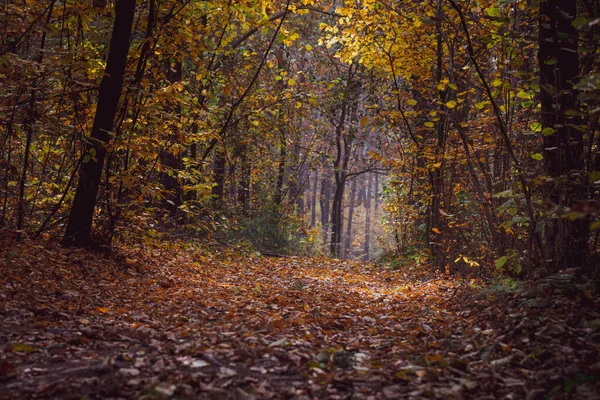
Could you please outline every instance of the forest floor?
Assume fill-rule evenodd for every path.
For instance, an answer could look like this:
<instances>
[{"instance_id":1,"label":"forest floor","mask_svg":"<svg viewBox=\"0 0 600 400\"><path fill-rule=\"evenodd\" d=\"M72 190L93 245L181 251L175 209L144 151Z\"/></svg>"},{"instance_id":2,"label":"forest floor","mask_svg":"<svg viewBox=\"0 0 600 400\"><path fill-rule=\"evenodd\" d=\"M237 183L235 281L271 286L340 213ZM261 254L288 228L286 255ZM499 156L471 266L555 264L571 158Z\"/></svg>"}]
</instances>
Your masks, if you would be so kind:
<instances>
[{"instance_id":1,"label":"forest floor","mask_svg":"<svg viewBox=\"0 0 600 400\"><path fill-rule=\"evenodd\" d=\"M315 398L322 399L466 398L489 399L600 398L600 300L573 275L564 274L518 288L441 276L426 278L364 263L324 259L241 256L226 252L211 256L206 252L181 248L126 250L106 257L80 250L63 250L51 242L0 243L0 398L89 399L101 398L174 399L200 398L221 399Z\"/></svg>"}]
</instances>

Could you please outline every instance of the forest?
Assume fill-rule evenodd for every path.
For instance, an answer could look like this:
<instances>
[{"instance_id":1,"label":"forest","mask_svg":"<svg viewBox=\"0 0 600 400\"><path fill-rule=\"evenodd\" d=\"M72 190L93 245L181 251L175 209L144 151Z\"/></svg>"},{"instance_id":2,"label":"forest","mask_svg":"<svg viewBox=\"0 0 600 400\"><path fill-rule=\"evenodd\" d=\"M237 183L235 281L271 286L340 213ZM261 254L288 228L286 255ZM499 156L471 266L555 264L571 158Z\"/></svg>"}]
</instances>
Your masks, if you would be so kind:
<instances>
[{"instance_id":1,"label":"forest","mask_svg":"<svg viewBox=\"0 0 600 400\"><path fill-rule=\"evenodd\" d=\"M2 0L0 8L0 399L279 399L600 399L600 0Z\"/></svg>"}]
</instances>

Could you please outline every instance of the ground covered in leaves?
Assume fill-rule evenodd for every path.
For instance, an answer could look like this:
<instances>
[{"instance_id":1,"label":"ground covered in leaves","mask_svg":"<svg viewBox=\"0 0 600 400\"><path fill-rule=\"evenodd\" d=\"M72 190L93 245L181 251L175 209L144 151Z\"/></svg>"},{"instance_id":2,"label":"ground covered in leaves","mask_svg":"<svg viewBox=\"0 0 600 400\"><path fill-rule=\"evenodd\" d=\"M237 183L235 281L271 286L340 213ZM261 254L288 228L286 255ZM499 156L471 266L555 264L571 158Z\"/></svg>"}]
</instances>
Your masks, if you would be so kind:
<instances>
[{"instance_id":1,"label":"ground covered in leaves","mask_svg":"<svg viewBox=\"0 0 600 400\"><path fill-rule=\"evenodd\" d=\"M600 303L586 284L570 274L561 274L522 288L444 277L417 279L404 273L362 263L310 258L268 258L255 255L215 254L186 248L123 250L111 256L57 248L54 242L3 243L0 252L0 398L56 398L65 399L132 398L141 399L198 398L225 399L310 398L326 399L461 398L495 399L600 398Z\"/></svg>"}]
</instances>

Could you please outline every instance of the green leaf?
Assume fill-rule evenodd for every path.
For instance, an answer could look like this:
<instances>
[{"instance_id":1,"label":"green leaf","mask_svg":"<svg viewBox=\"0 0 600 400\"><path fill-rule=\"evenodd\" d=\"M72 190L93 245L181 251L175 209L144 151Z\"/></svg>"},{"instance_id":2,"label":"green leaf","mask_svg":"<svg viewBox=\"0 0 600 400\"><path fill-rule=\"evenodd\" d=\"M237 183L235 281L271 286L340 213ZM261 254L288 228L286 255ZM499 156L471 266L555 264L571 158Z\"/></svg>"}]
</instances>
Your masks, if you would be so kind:
<instances>
[{"instance_id":1,"label":"green leaf","mask_svg":"<svg viewBox=\"0 0 600 400\"><path fill-rule=\"evenodd\" d=\"M542 124L538 122L534 122L530 124L530 129L535 132L541 132L542 130Z\"/></svg>"},{"instance_id":2,"label":"green leaf","mask_svg":"<svg viewBox=\"0 0 600 400\"><path fill-rule=\"evenodd\" d=\"M587 25L587 19L585 16L581 15L571 22L571 24L574 28L579 29Z\"/></svg>"},{"instance_id":3,"label":"green leaf","mask_svg":"<svg viewBox=\"0 0 600 400\"><path fill-rule=\"evenodd\" d=\"M487 15L491 17L499 17L502 15L499 7L490 7L485 9Z\"/></svg>"},{"instance_id":4,"label":"green leaf","mask_svg":"<svg viewBox=\"0 0 600 400\"><path fill-rule=\"evenodd\" d=\"M531 107L532 106L535 104L534 101L530 100L525 101L521 102L522 107L527 108Z\"/></svg>"},{"instance_id":5,"label":"green leaf","mask_svg":"<svg viewBox=\"0 0 600 400\"><path fill-rule=\"evenodd\" d=\"M38 350L38 349L30 345L23 343L17 343L12 345L12 350L18 352L27 353L27 354L31 353L39 351Z\"/></svg>"},{"instance_id":6,"label":"green leaf","mask_svg":"<svg viewBox=\"0 0 600 400\"><path fill-rule=\"evenodd\" d=\"M549 136L554 134L556 131L556 130L550 127L547 127L542 130L542 134L545 136Z\"/></svg>"},{"instance_id":7,"label":"green leaf","mask_svg":"<svg viewBox=\"0 0 600 400\"><path fill-rule=\"evenodd\" d=\"M508 258L507 256L503 256L494 261L497 268L501 268L505 265L508 260Z\"/></svg>"},{"instance_id":8,"label":"green leaf","mask_svg":"<svg viewBox=\"0 0 600 400\"><path fill-rule=\"evenodd\" d=\"M520 275L522 271L522 265L519 263L515 263L517 264L513 265L513 270L515 274Z\"/></svg>"},{"instance_id":9,"label":"green leaf","mask_svg":"<svg viewBox=\"0 0 600 400\"><path fill-rule=\"evenodd\" d=\"M535 160L539 161L543 160L543 158L542 154L538 153L533 153L535 154L531 154L531 158Z\"/></svg>"},{"instance_id":10,"label":"green leaf","mask_svg":"<svg viewBox=\"0 0 600 400\"><path fill-rule=\"evenodd\" d=\"M478 110L480 110L486 106L487 102L486 101L483 101L476 103L475 106Z\"/></svg>"}]
</instances>

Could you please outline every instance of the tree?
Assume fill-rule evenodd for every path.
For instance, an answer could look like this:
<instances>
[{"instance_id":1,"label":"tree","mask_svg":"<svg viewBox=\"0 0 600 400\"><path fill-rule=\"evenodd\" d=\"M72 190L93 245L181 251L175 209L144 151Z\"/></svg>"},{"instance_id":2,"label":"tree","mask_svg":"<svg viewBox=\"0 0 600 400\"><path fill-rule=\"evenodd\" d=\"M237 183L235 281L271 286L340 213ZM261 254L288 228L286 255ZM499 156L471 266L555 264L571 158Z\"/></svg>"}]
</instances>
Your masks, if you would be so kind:
<instances>
[{"instance_id":1,"label":"tree","mask_svg":"<svg viewBox=\"0 0 600 400\"><path fill-rule=\"evenodd\" d=\"M104 75L100 85L95 116L90 137L82 156L82 161L79 173L79 179L74 199L70 211L62 244L68 246L87 246L92 244L91 236L93 216L105 158L114 126L114 121L121 95L129 46L129 42L135 9L135 0L117 0L115 10L115 17Z\"/></svg>"},{"instance_id":2,"label":"tree","mask_svg":"<svg viewBox=\"0 0 600 400\"><path fill-rule=\"evenodd\" d=\"M577 208L586 196L586 176L584 166L584 135L577 97L577 91L573 88L579 75L578 32L573 23L577 16L577 2L572 0L544 0L540 2L539 37L539 49L538 56L540 71L541 105L541 115L544 155L544 168L549 180L545 186L545 193L553 208L551 212L554 216L548 225L546 237L548 256L552 267L581 267L586 263L588 257L589 219L584 215L569 215L564 210Z\"/></svg>"}]
</instances>

